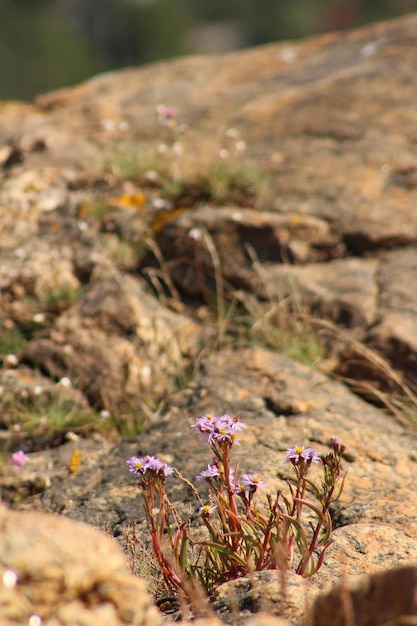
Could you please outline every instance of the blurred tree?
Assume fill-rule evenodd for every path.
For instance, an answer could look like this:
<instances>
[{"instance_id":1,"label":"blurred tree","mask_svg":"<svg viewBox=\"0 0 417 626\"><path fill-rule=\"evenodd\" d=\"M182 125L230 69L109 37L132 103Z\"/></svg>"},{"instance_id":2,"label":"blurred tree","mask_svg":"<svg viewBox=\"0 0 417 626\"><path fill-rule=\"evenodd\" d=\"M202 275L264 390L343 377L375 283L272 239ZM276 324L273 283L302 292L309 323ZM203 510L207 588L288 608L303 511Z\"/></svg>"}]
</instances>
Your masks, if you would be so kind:
<instances>
[{"instance_id":1,"label":"blurred tree","mask_svg":"<svg viewBox=\"0 0 417 626\"><path fill-rule=\"evenodd\" d=\"M35 94L54 88L79 82L97 73L129 65L134 65L198 50L198 37L190 38L189 33L204 25L228 23L242 32L241 45L254 45L276 40L301 37L332 29L350 27L373 20L384 19L417 9L417 0L88 0L0 0L0 99L31 99Z\"/></svg>"},{"instance_id":2,"label":"blurred tree","mask_svg":"<svg viewBox=\"0 0 417 626\"><path fill-rule=\"evenodd\" d=\"M38 0L34 2L27 0L0 0L0 98L12 98L27 99L54 86L74 83L94 72L86 43L68 28L59 11L60 7L54 0Z\"/></svg>"}]
</instances>

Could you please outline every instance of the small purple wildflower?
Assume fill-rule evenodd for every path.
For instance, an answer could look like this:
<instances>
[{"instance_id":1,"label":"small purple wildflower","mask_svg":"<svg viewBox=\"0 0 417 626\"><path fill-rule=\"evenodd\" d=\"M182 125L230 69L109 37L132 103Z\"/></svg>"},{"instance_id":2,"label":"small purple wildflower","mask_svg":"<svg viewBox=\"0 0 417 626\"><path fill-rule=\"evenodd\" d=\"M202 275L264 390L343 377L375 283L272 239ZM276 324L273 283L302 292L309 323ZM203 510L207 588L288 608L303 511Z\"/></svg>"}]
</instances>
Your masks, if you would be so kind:
<instances>
[{"instance_id":1,"label":"small purple wildflower","mask_svg":"<svg viewBox=\"0 0 417 626\"><path fill-rule=\"evenodd\" d=\"M156 107L156 111L159 123L163 126L168 127L174 128L176 124L177 114L177 110L171 106L167 106L163 104L161 104Z\"/></svg>"},{"instance_id":2,"label":"small purple wildflower","mask_svg":"<svg viewBox=\"0 0 417 626\"><path fill-rule=\"evenodd\" d=\"M212 504L206 504L208 505L201 506L199 509L200 514L204 517L208 517L210 515L217 509L217 505Z\"/></svg>"},{"instance_id":3,"label":"small purple wildflower","mask_svg":"<svg viewBox=\"0 0 417 626\"><path fill-rule=\"evenodd\" d=\"M207 469L202 471L197 477L198 482L204 479L205 479L209 481L214 478L219 478L220 476L220 472L217 466L208 464Z\"/></svg>"},{"instance_id":4,"label":"small purple wildflower","mask_svg":"<svg viewBox=\"0 0 417 626\"><path fill-rule=\"evenodd\" d=\"M294 465L298 465L304 462L306 463L319 462L320 458L317 452L313 449L309 447L305 448L304 446L295 446L292 448L287 449L286 456L286 462L290 462Z\"/></svg>"},{"instance_id":5,"label":"small purple wildflower","mask_svg":"<svg viewBox=\"0 0 417 626\"><path fill-rule=\"evenodd\" d=\"M21 468L31 459L21 450L18 451L13 453L10 460L13 465L18 468Z\"/></svg>"},{"instance_id":6,"label":"small purple wildflower","mask_svg":"<svg viewBox=\"0 0 417 626\"><path fill-rule=\"evenodd\" d=\"M140 457L132 456L127 462L130 472L142 478L148 472L152 475L164 478L173 473L174 469L156 457L148 455L144 457Z\"/></svg>"},{"instance_id":7,"label":"small purple wildflower","mask_svg":"<svg viewBox=\"0 0 417 626\"><path fill-rule=\"evenodd\" d=\"M156 107L156 111L159 117L166 119L176 118L177 114L177 110L173 107L164 105L165 104L160 104Z\"/></svg>"},{"instance_id":8,"label":"small purple wildflower","mask_svg":"<svg viewBox=\"0 0 417 626\"><path fill-rule=\"evenodd\" d=\"M240 422L238 417L232 417L226 414L221 416L216 416L212 414L207 414L197 419L198 420L192 427L193 428L200 432L204 443L212 444L228 442L233 443L237 443L236 434L237 433L245 428L246 424Z\"/></svg>"},{"instance_id":9,"label":"small purple wildflower","mask_svg":"<svg viewBox=\"0 0 417 626\"><path fill-rule=\"evenodd\" d=\"M259 488L265 487L265 481L261 478L260 478L258 474L254 473L249 473L247 474L243 474L239 482L236 486L237 493L241 493L247 491L251 492L255 492Z\"/></svg>"},{"instance_id":10,"label":"small purple wildflower","mask_svg":"<svg viewBox=\"0 0 417 626\"><path fill-rule=\"evenodd\" d=\"M149 457L139 457L133 456L126 461L127 465L128 464L130 472L136 475L142 474L146 471Z\"/></svg>"},{"instance_id":11,"label":"small purple wildflower","mask_svg":"<svg viewBox=\"0 0 417 626\"><path fill-rule=\"evenodd\" d=\"M215 429L217 417L212 414L207 414L197 419L195 424L190 427L196 429L200 434L202 438L204 443L209 443L211 436Z\"/></svg>"},{"instance_id":12,"label":"small purple wildflower","mask_svg":"<svg viewBox=\"0 0 417 626\"><path fill-rule=\"evenodd\" d=\"M345 445L340 443L340 441L338 437L331 437L330 439L330 443L331 447L336 454L342 455L347 447Z\"/></svg>"},{"instance_id":13,"label":"small purple wildflower","mask_svg":"<svg viewBox=\"0 0 417 626\"><path fill-rule=\"evenodd\" d=\"M215 457L213 460L213 465L208 464L207 469L202 471L196 478L199 482L204 479L211 483L212 479L219 479L223 477L225 472L223 464ZM234 476L234 469L230 467L229 472L229 482L233 484Z\"/></svg>"},{"instance_id":14,"label":"small purple wildflower","mask_svg":"<svg viewBox=\"0 0 417 626\"><path fill-rule=\"evenodd\" d=\"M319 454L312 448L306 448L304 452L304 457L308 462L312 463L316 463L320 461L321 460Z\"/></svg>"}]
</instances>

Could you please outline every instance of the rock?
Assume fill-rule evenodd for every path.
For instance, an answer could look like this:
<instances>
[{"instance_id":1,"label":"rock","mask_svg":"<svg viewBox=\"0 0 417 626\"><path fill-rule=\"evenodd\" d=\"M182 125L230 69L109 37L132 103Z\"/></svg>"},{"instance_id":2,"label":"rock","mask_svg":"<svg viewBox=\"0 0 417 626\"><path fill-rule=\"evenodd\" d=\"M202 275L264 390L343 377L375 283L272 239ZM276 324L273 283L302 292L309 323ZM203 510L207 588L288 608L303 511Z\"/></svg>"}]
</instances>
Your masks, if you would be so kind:
<instances>
[{"instance_id":1,"label":"rock","mask_svg":"<svg viewBox=\"0 0 417 626\"><path fill-rule=\"evenodd\" d=\"M317 577L335 582L348 573L370 572L406 561L417 561L417 539L415 519L415 441L403 426L379 410L356 397L342 385L281 355L257 348L217 353L206 359L198 374L186 389L171 399L171 407L162 421L141 436L122 441L116 448L98 450L93 462L87 461L62 491L62 484L54 484L37 497L38 506L89 522L101 528L105 526L122 538L135 519L146 537L140 493L126 470L125 461L132 455L154 454L172 464L191 481L211 460L210 450L195 437L190 427L198 416L209 412L238 414L248 425L233 452L234 462L238 462L241 472L257 471L267 482L267 489L271 494L277 489L287 489L286 480L292 476L289 466L284 462L286 449L299 444L313 447L323 454L327 452L329 437L336 435L347 445L347 454L344 466L348 472L343 493L333 512L335 541ZM186 518L197 519L198 502L190 489L179 480L170 479L171 499Z\"/></svg>"},{"instance_id":2,"label":"rock","mask_svg":"<svg viewBox=\"0 0 417 626\"><path fill-rule=\"evenodd\" d=\"M80 623L93 626L120 626L124 624L153 625L163 623L147 594L144 582L131 576L127 569L125 559L113 540L91 527L54 515L35 512L14 512L2 505L0 509L0 523L3 540L0 549L0 566L3 583L0 587L0 616L2 623L9 619L14 623L27 624L31 615L38 615L44 624L51 626Z\"/></svg>"},{"instance_id":3,"label":"rock","mask_svg":"<svg viewBox=\"0 0 417 626\"><path fill-rule=\"evenodd\" d=\"M390 518L385 518L386 523L352 523L346 526L335 529L332 535L333 542L328 551L325 562L314 578L314 584L320 587L333 584L335 580L343 581L346 577L363 574L385 571L407 565L417 565L417 545L414 537L408 534L407 526L403 527L403 532L392 527ZM395 520L395 514L393 510L393 516Z\"/></svg>"},{"instance_id":4,"label":"rock","mask_svg":"<svg viewBox=\"0 0 417 626\"><path fill-rule=\"evenodd\" d=\"M1 281L5 290L6 321L26 322L44 310L37 300L58 282L75 289L88 283L95 268L108 265L131 271L155 272L154 262L146 254L148 235L155 235L168 259L163 271L170 270L172 286L188 292L194 298L209 298L220 276L229 285L254 292L259 298L272 298L271 306L299 298L306 310L336 322L339 328L352 327L357 337L401 373L405 383L413 384L415 316L409 304L407 316L397 308L414 301L406 279L399 294L397 277L412 276L417 233L414 218L416 169L413 149L407 138L417 133L408 91L414 83L414 41L416 16L409 15L402 19L370 26L350 33L325 35L294 44L291 64L285 61L285 42L223 55L176 60L99 76L77 87L40 96L35 106L4 102L0 127L0 146L7 160L12 144L19 153L19 159L4 168L0 202L10 209L1 216L2 248L8 251ZM229 206L201 206L197 180L220 160L225 178L238 168L244 179L258 170L270 177L270 193L260 204L245 197ZM398 386L371 359L344 345L334 372L350 379L367 376L365 383L397 390ZM164 176L178 187L182 185L195 201L179 207L164 195ZM178 110L179 151L176 131L162 123L156 107L164 102ZM127 192L132 197L145 197L143 206L115 202ZM187 236L200 230L208 233L200 242ZM209 251L206 237L211 237L217 252ZM256 259L264 266L261 278ZM145 144L138 156L137 142ZM55 271L42 272L46 265Z\"/></svg>"},{"instance_id":5,"label":"rock","mask_svg":"<svg viewBox=\"0 0 417 626\"><path fill-rule=\"evenodd\" d=\"M15 507L32 509L31 501L36 494L40 494L49 488L73 481L77 473L81 472L82 477L79 483L81 492L91 481L91 475L97 465L97 461L112 448L111 442L97 433L92 436L84 437L63 427L60 433L42 433L41 429L28 437L24 432L19 441L18 434L11 438L9 445L10 452L24 449L31 450L38 448L41 452L28 454L29 461L22 467L16 468L10 462L0 465L1 500L5 503L9 503ZM111 520L111 514L103 523L102 528ZM2 442L3 450L7 446Z\"/></svg>"},{"instance_id":6,"label":"rock","mask_svg":"<svg viewBox=\"0 0 417 626\"><path fill-rule=\"evenodd\" d=\"M306 609L311 602L308 585L304 579L290 572L274 571L255 572L252 576L231 581L220 586L216 591L213 608L225 623L252 623L247 619L254 614L261 613L286 617L290 623L297 623L304 617ZM280 619L276 625L280 626Z\"/></svg>"},{"instance_id":7,"label":"rock","mask_svg":"<svg viewBox=\"0 0 417 626\"><path fill-rule=\"evenodd\" d=\"M285 214L269 211L257 211L236 206L228 207L203 206L191 212L186 212L168 223L157 238L160 247L175 280L188 293L195 294L204 291L204 275L209 282L213 279L215 261L210 253L210 244L206 237L211 237L219 258L219 262L224 278L237 287L249 287L265 298L265 285L259 283L259 276L254 276L253 261L257 260L262 263L303 262L317 260L325 261L339 253L328 254L328 250L339 245L339 241L334 238L327 223L314 217Z\"/></svg>"},{"instance_id":8,"label":"rock","mask_svg":"<svg viewBox=\"0 0 417 626\"><path fill-rule=\"evenodd\" d=\"M290 623L285 619L269 615L270 614L265 614L261 612L255 616L250 619L246 622L247 626L290 626Z\"/></svg>"},{"instance_id":9,"label":"rock","mask_svg":"<svg viewBox=\"0 0 417 626\"><path fill-rule=\"evenodd\" d=\"M372 260L348 259L332 260L325 264L311 264L301 267L287 266L283 265L265 269L263 276L264 281L268 288L270 298L279 301L292 300L295 307L315 317L329 319L343 326L350 327L366 327L373 323L378 312L377 303L378 287L375 280L375 275L377 268L377 262ZM355 298L359 290L361 298Z\"/></svg>"},{"instance_id":10,"label":"rock","mask_svg":"<svg viewBox=\"0 0 417 626\"><path fill-rule=\"evenodd\" d=\"M162 307L145 289L137 279L114 271L96 279L75 305L57 320L47 336L32 341L22 353L21 360L45 371L54 378L68 377L80 389L84 392L93 406L108 409L114 413L128 411L144 398L151 389L153 398L165 397L182 371L187 369L189 359L195 357L201 347L198 325L186 317Z\"/></svg>"},{"instance_id":11,"label":"rock","mask_svg":"<svg viewBox=\"0 0 417 626\"><path fill-rule=\"evenodd\" d=\"M318 597L315 603L309 623L315 626L347 626L351 624L358 626L388 625L398 626L415 623L415 617L417 613L416 589L417 585L417 567L403 567L396 569L391 569L365 577L351 577L326 593Z\"/></svg>"}]
</instances>

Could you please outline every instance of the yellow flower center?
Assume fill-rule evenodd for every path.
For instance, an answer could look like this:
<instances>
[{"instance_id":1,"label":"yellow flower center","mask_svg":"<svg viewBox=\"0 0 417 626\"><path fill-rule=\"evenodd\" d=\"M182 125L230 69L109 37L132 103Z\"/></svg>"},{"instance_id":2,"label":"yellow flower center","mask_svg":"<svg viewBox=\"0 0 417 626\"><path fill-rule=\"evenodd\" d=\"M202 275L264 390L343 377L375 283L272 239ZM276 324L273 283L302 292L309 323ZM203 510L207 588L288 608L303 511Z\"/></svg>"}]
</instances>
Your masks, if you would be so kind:
<instances>
[{"instance_id":1,"label":"yellow flower center","mask_svg":"<svg viewBox=\"0 0 417 626\"><path fill-rule=\"evenodd\" d=\"M294 447L296 448L294 449L296 453L300 455L304 451L304 447L302 446L296 446L298 447Z\"/></svg>"}]
</instances>

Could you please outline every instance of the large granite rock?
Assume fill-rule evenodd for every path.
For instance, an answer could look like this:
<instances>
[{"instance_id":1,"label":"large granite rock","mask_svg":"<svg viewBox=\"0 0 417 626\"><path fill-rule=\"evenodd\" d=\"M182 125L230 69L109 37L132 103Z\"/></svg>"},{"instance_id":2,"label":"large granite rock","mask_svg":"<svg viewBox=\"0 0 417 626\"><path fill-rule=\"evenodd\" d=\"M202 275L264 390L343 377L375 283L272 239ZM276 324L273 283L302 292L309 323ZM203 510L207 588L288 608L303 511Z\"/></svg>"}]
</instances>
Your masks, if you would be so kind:
<instances>
[{"instance_id":1,"label":"large granite rock","mask_svg":"<svg viewBox=\"0 0 417 626\"><path fill-rule=\"evenodd\" d=\"M2 580L0 587L0 618L2 623L45 624L50 626L82 624L89 626L157 625L162 623L162 619L153 605L142 581L129 575L124 556L111 538L84 524L74 522L63 517L31 512L20 513L12 511L1 505L0 512L1 543L0 548L0 573ZM38 616L38 621L32 616Z\"/></svg>"}]
</instances>

